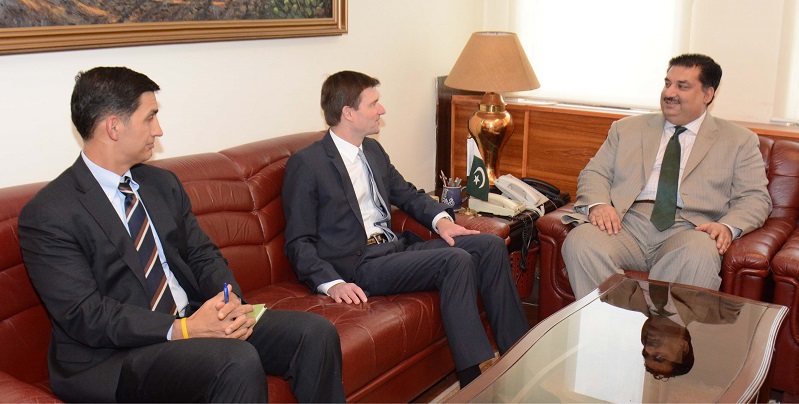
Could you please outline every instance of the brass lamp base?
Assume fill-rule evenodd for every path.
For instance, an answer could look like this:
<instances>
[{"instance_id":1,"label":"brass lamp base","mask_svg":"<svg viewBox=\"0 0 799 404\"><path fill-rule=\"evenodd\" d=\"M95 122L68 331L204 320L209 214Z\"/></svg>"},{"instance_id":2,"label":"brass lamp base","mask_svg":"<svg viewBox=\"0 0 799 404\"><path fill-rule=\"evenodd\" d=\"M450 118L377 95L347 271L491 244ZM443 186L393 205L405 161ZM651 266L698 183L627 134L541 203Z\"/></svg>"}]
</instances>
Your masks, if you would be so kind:
<instances>
[{"instance_id":1,"label":"brass lamp base","mask_svg":"<svg viewBox=\"0 0 799 404\"><path fill-rule=\"evenodd\" d=\"M475 138L486 166L487 175L489 179L489 184L493 185L497 175L497 169L501 151L510 138L514 128L511 116L505 109L506 104L501 94L487 91L480 102L479 110L470 117L468 124L469 133Z\"/></svg>"}]
</instances>

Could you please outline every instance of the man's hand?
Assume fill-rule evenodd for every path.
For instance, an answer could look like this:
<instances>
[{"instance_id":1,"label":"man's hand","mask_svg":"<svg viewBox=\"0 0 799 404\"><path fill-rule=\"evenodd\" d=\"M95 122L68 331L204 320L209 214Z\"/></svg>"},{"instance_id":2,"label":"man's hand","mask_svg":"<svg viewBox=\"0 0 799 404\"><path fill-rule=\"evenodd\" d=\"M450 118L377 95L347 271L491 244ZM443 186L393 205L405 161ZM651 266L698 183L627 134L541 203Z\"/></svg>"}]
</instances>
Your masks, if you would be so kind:
<instances>
[{"instance_id":1,"label":"man's hand","mask_svg":"<svg viewBox=\"0 0 799 404\"><path fill-rule=\"evenodd\" d=\"M729 227L723 224L715 222L709 222L696 227L696 230L705 232L709 234L710 238L716 240L716 246L720 255L723 255L729 247L732 241L732 235Z\"/></svg>"},{"instance_id":2,"label":"man's hand","mask_svg":"<svg viewBox=\"0 0 799 404\"><path fill-rule=\"evenodd\" d=\"M252 305L242 304L239 298L235 294L230 293L229 303L224 303L224 297L222 291L214 297L205 302L196 312L186 319L187 332L190 338L237 338L245 341L252 333L252 329L256 320L245 315L253 310ZM175 334L178 328L173 328L173 339L177 339Z\"/></svg>"},{"instance_id":3,"label":"man's hand","mask_svg":"<svg viewBox=\"0 0 799 404\"><path fill-rule=\"evenodd\" d=\"M606 231L608 235L618 234L621 229L621 221L616 210L613 206L606 204L599 204L591 207L588 217L591 223L596 226L601 230Z\"/></svg>"},{"instance_id":4,"label":"man's hand","mask_svg":"<svg viewBox=\"0 0 799 404\"><path fill-rule=\"evenodd\" d=\"M327 292L330 297L333 298L336 303L340 303L344 302L350 304L367 303L367 297L361 288L356 283L347 283L341 282L330 287Z\"/></svg>"},{"instance_id":5,"label":"man's hand","mask_svg":"<svg viewBox=\"0 0 799 404\"><path fill-rule=\"evenodd\" d=\"M458 236L479 234L479 231L467 229L455 223L446 217L443 217L437 221L435 225L438 232L439 236L451 246L455 245L454 237Z\"/></svg>"}]
</instances>

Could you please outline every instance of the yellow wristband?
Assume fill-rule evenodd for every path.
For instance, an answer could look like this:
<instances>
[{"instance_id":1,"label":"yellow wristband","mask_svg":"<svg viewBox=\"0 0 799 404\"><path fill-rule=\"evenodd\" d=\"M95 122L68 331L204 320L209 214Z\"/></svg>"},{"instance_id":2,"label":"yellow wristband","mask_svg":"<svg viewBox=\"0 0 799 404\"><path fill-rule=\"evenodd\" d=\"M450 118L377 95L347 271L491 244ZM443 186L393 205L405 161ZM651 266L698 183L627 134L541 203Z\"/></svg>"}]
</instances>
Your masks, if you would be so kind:
<instances>
[{"instance_id":1,"label":"yellow wristband","mask_svg":"<svg viewBox=\"0 0 799 404\"><path fill-rule=\"evenodd\" d=\"M185 317L181 319L180 324L181 322L182 335L184 339L189 339L186 323L186 319Z\"/></svg>"}]
</instances>

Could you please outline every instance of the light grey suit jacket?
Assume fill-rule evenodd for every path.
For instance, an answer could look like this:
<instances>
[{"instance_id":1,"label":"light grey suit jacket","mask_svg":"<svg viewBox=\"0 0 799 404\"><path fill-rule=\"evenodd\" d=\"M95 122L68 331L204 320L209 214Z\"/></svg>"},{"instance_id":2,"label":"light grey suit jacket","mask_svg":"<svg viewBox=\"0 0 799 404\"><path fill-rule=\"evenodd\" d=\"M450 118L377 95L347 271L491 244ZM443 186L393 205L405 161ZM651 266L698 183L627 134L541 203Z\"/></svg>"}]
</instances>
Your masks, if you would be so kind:
<instances>
[{"instance_id":1,"label":"light grey suit jacket","mask_svg":"<svg viewBox=\"0 0 799 404\"><path fill-rule=\"evenodd\" d=\"M683 218L697 226L709 222L721 222L742 230L742 235L762 226L771 210L771 201L767 188L767 178L757 135L747 129L725 120L716 118L707 113L698 133L684 170L679 191L684 205L680 213ZM654 166L665 119L661 113L627 117L613 123L604 143L580 174L578 182L578 193L575 208L598 203L605 203L613 205L621 218L626 213L644 188ZM564 222L587 222L587 216L577 213L564 218Z\"/></svg>"}]
</instances>

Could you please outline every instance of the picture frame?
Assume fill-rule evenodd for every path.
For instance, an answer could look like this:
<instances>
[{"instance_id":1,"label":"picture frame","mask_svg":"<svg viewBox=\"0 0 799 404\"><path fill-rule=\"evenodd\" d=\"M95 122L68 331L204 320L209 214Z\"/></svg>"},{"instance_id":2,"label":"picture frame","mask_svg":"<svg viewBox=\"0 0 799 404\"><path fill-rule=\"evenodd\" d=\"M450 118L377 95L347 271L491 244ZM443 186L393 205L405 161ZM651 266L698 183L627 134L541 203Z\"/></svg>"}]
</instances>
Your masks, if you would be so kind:
<instances>
[{"instance_id":1,"label":"picture frame","mask_svg":"<svg viewBox=\"0 0 799 404\"><path fill-rule=\"evenodd\" d=\"M342 35L347 33L347 0L332 0L332 17L295 19L297 18L253 20L174 21L176 22L132 23L57 26L22 28L0 28L0 55L69 50L179 43L206 42L259 39Z\"/></svg>"}]
</instances>

